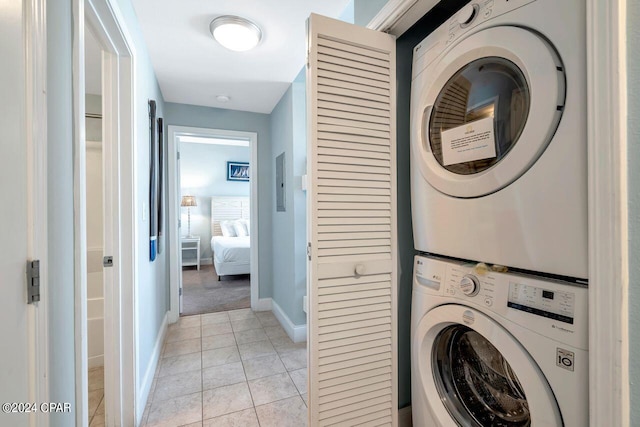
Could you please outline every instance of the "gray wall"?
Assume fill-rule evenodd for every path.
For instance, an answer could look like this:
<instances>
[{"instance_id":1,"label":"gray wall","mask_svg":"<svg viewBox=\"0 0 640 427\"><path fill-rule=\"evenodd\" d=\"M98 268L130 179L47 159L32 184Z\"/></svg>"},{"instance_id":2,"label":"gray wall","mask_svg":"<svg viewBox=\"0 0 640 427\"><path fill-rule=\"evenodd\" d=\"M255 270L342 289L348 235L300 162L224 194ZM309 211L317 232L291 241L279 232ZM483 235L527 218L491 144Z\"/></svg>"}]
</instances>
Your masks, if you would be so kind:
<instances>
[{"instance_id":1,"label":"gray wall","mask_svg":"<svg viewBox=\"0 0 640 427\"><path fill-rule=\"evenodd\" d=\"M366 27L367 25L375 15L377 15L380 10L389 0L354 0L354 23L357 25Z\"/></svg>"},{"instance_id":2,"label":"gray wall","mask_svg":"<svg viewBox=\"0 0 640 427\"><path fill-rule=\"evenodd\" d=\"M192 195L196 197L197 206L191 208L191 234L201 237L201 259L212 259L211 240L211 196L250 196L250 182L234 181L227 181L227 161L244 162L250 162L250 147L211 144L191 143L182 143L180 147L181 187L181 195ZM188 216L186 208L181 208L182 232L186 236Z\"/></svg>"},{"instance_id":3,"label":"gray wall","mask_svg":"<svg viewBox=\"0 0 640 427\"><path fill-rule=\"evenodd\" d=\"M296 80L287 90L271 114L271 196L275 201L275 158L285 152L285 212L276 212L274 206L272 215L273 251L273 273L272 280L273 286L273 300L284 312L295 325L306 325L306 315L303 310L303 297L306 293L306 196L301 187L302 177L306 172L305 86L304 75L302 71Z\"/></svg>"},{"instance_id":4,"label":"gray wall","mask_svg":"<svg viewBox=\"0 0 640 427\"><path fill-rule=\"evenodd\" d=\"M631 411L630 417L632 426L640 426L640 362L637 356L640 355L640 122L640 99L638 95L640 91L640 30L638 23L640 19L640 3L636 0L628 0L627 4L628 44L627 48L628 80L628 145L628 186L629 208L628 214L629 224L629 344Z\"/></svg>"},{"instance_id":5,"label":"gray wall","mask_svg":"<svg viewBox=\"0 0 640 427\"><path fill-rule=\"evenodd\" d=\"M49 355L50 402L75 402L74 295L74 221L73 198L73 156L72 95L72 11L70 0L51 0L47 5L47 89L48 183L48 270L49 302L48 307L50 348ZM51 413L51 427L75 425L75 408L73 413Z\"/></svg>"},{"instance_id":6,"label":"gray wall","mask_svg":"<svg viewBox=\"0 0 640 427\"><path fill-rule=\"evenodd\" d=\"M102 120L97 118L87 118L85 120L85 125L86 141L102 141ZM85 113L102 114L102 99L101 95L85 94Z\"/></svg>"},{"instance_id":7,"label":"gray wall","mask_svg":"<svg viewBox=\"0 0 640 427\"><path fill-rule=\"evenodd\" d=\"M271 164L270 135L270 116L266 114L255 113L173 103L165 103L165 125L189 126L205 128L253 132L258 133L258 174L257 178L258 190L259 246L259 280L260 284L259 298L270 298L272 294L271 280L272 276L271 257L272 246L271 241L271 224L272 202L271 193L272 183L270 179ZM164 133L168 135L166 128Z\"/></svg>"}]
</instances>

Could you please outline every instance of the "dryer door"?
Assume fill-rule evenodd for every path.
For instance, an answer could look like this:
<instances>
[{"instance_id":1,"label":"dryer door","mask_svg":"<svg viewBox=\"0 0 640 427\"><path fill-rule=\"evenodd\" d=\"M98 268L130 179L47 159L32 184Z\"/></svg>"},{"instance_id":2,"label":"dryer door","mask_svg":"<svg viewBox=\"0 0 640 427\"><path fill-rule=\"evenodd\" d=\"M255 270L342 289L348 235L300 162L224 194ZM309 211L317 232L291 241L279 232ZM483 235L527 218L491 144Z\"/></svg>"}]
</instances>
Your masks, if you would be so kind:
<instances>
[{"instance_id":1,"label":"dryer door","mask_svg":"<svg viewBox=\"0 0 640 427\"><path fill-rule=\"evenodd\" d=\"M426 80L433 76L433 82L415 90L413 94L412 139L413 154L425 179L436 189L451 196L463 198L480 197L498 191L522 176L542 154L553 137L561 118L565 100L565 77L561 61L552 46L536 33L522 28L505 26L490 28L468 36L444 54L435 62L435 66L424 71Z\"/></svg>"},{"instance_id":2,"label":"dryer door","mask_svg":"<svg viewBox=\"0 0 640 427\"><path fill-rule=\"evenodd\" d=\"M429 311L418 325L413 342L413 357L417 357L418 375L434 417L443 426L471 426L478 427L491 425L502 426L562 426L560 411L549 385L536 363L516 339L503 328L487 316L473 309L458 305L444 305Z\"/></svg>"}]
</instances>

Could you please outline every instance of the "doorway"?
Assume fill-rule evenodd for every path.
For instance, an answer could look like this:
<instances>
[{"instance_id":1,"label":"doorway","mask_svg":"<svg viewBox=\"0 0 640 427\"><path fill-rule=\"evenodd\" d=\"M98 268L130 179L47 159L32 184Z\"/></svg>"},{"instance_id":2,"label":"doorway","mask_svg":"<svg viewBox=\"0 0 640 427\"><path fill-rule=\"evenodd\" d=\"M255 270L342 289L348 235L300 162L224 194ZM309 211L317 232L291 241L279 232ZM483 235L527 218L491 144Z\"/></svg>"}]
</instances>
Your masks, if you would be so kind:
<instances>
[{"instance_id":1,"label":"doorway","mask_svg":"<svg viewBox=\"0 0 640 427\"><path fill-rule=\"evenodd\" d=\"M169 231L171 241L179 243L170 245L170 284L171 300L170 321L176 321L180 315L191 315L246 308L256 308L258 301L258 207L257 186L254 177L258 177L257 162L257 133L189 127L168 126L169 170Z\"/></svg>"}]
</instances>

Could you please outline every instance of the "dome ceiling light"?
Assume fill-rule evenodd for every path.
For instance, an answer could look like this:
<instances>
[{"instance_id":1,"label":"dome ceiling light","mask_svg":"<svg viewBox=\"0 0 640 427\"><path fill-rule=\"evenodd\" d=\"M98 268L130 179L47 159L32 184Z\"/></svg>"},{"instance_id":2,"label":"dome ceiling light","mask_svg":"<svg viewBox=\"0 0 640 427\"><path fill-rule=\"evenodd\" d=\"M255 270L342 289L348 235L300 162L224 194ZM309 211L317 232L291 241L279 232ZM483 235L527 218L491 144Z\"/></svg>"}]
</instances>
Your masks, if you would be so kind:
<instances>
[{"instance_id":1,"label":"dome ceiling light","mask_svg":"<svg viewBox=\"0 0 640 427\"><path fill-rule=\"evenodd\" d=\"M210 24L210 32L216 41L226 48L235 51L246 51L255 47L260 41L262 37L262 32L256 24L246 19L237 16L225 15L214 19Z\"/></svg>"}]
</instances>

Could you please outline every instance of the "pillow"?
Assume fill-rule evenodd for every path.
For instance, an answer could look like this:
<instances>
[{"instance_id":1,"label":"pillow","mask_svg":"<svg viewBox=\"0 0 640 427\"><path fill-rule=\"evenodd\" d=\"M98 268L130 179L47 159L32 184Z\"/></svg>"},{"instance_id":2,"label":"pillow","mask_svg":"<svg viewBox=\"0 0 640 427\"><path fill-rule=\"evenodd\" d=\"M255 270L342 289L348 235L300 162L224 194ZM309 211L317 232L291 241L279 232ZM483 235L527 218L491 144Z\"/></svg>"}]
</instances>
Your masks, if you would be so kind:
<instances>
[{"instance_id":1,"label":"pillow","mask_svg":"<svg viewBox=\"0 0 640 427\"><path fill-rule=\"evenodd\" d=\"M222 234L225 237L236 237L236 232L234 226L234 221L224 220L226 221L220 221L220 226Z\"/></svg>"},{"instance_id":2,"label":"pillow","mask_svg":"<svg viewBox=\"0 0 640 427\"><path fill-rule=\"evenodd\" d=\"M243 219L242 222L243 220L247 233L247 235L250 235L250 220L248 219Z\"/></svg>"},{"instance_id":3,"label":"pillow","mask_svg":"<svg viewBox=\"0 0 640 427\"><path fill-rule=\"evenodd\" d=\"M243 237L248 236L247 228L246 228L244 220L240 219L233 222L233 226L237 237Z\"/></svg>"}]
</instances>

